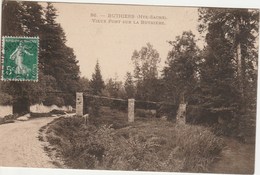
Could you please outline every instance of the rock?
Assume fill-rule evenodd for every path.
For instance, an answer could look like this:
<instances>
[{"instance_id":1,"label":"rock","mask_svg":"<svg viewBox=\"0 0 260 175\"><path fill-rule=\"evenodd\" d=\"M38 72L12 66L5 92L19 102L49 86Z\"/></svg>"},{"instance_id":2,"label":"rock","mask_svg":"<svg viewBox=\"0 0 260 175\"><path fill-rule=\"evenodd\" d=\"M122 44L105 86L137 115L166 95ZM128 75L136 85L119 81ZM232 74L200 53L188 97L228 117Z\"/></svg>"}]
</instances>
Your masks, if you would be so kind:
<instances>
[{"instance_id":1,"label":"rock","mask_svg":"<svg viewBox=\"0 0 260 175\"><path fill-rule=\"evenodd\" d=\"M20 117L18 117L17 120L20 121L25 121L29 120L29 118L24 116Z\"/></svg>"},{"instance_id":2,"label":"rock","mask_svg":"<svg viewBox=\"0 0 260 175\"><path fill-rule=\"evenodd\" d=\"M67 112L66 117L71 117L76 116L76 113L68 113Z\"/></svg>"},{"instance_id":3,"label":"rock","mask_svg":"<svg viewBox=\"0 0 260 175\"><path fill-rule=\"evenodd\" d=\"M163 116L162 115L161 120L167 121L167 116Z\"/></svg>"},{"instance_id":4,"label":"rock","mask_svg":"<svg viewBox=\"0 0 260 175\"><path fill-rule=\"evenodd\" d=\"M30 113L29 113L27 114L26 114L22 116L17 118L18 121L25 121L29 120L30 116L31 118Z\"/></svg>"},{"instance_id":5,"label":"rock","mask_svg":"<svg viewBox=\"0 0 260 175\"><path fill-rule=\"evenodd\" d=\"M13 114L15 115L11 114L9 115L4 116L4 120L13 120L17 118L19 116L17 114Z\"/></svg>"},{"instance_id":6,"label":"rock","mask_svg":"<svg viewBox=\"0 0 260 175\"><path fill-rule=\"evenodd\" d=\"M156 110L150 110L151 114L155 116L156 114Z\"/></svg>"},{"instance_id":7,"label":"rock","mask_svg":"<svg viewBox=\"0 0 260 175\"><path fill-rule=\"evenodd\" d=\"M23 116L21 117L25 117L30 118L31 116L29 112L28 114L26 114Z\"/></svg>"}]
</instances>

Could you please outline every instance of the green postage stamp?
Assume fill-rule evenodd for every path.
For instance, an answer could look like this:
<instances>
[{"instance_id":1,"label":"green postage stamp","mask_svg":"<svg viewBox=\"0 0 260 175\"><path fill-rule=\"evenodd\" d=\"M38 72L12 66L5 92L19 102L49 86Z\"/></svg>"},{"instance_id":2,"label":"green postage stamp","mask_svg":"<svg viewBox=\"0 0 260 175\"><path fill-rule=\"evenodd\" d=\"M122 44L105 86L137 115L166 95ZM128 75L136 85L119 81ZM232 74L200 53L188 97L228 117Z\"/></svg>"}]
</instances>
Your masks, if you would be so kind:
<instances>
[{"instance_id":1,"label":"green postage stamp","mask_svg":"<svg viewBox=\"0 0 260 175\"><path fill-rule=\"evenodd\" d=\"M4 81L38 81L38 56L39 38L37 37L11 37L7 36L9 37L3 37L2 40L2 75L1 79Z\"/></svg>"}]
</instances>

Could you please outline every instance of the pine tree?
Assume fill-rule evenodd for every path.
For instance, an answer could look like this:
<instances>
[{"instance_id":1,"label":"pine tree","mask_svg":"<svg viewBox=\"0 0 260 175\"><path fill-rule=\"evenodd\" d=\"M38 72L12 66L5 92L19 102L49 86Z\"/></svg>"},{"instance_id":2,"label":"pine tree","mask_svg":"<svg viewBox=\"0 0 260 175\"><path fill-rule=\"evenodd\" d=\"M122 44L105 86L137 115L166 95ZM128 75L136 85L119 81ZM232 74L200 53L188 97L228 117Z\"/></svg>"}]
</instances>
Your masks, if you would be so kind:
<instances>
[{"instance_id":1,"label":"pine tree","mask_svg":"<svg viewBox=\"0 0 260 175\"><path fill-rule=\"evenodd\" d=\"M37 36L41 33L40 29L43 24L42 12L42 8L35 2L27 3L29 2L24 2L5 1L3 4L3 13L2 34L5 36ZM44 96L44 88L42 80L43 79L41 71L39 71L39 82L4 82L2 86L2 91L7 93L13 97L13 113L25 113L29 112L29 108L30 104L43 100Z\"/></svg>"},{"instance_id":2,"label":"pine tree","mask_svg":"<svg viewBox=\"0 0 260 175\"><path fill-rule=\"evenodd\" d=\"M123 87L122 82L117 79L117 77L113 78L109 78L108 82L105 85L105 91L107 92L107 96L115 98L122 98L123 92Z\"/></svg>"},{"instance_id":3,"label":"pine tree","mask_svg":"<svg viewBox=\"0 0 260 175\"><path fill-rule=\"evenodd\" d=\"M58 102L62 105L71 105L75 104L75 93L79 87L78 85L79 77L79 67L77 64L78 62L74 53L73 49L66 46L66 37L64 32L61 26L56 21L57 15L57 11L54 7L52 3L48 3L45 12L45 20L46 18L45 24L43 28L42 40L41 55L43 67L43 71L45 75L51 76L55 78L57 82L56 91L66 92L66 94L55 94ZM51 97L53 99L53 93Z\"/></svg>"},{"instance_id":4,"label":"pine tree","mask_svg":"<svg viewBox=\"0 0 260 175\"><path fill-rule=\"evenodd\" d=\"M133 78L130 72L127 72L126 75L126 79L124 85L124 86L126 93L127 98L134 98L135 96L135 88L133 80Z\"/></svg>"},{"instance_id":5,"label":"pine tree","mask_svg":"<svg viewBox=\"0 0 260 175\"><path fill-rule=\"evenodd\" d=\"M1 86L1 91L6 92L14 98L13 103L14 113L24 113L29 112L29 108L30 104L42 102L49 105L56 104L62 105L67 104L75 104L75 93L78 88L79 72L79 67L75 56L73 50L65 45L66 38L63 30L60 25L56 21L56 10L51 3L48 4L46 10L36 2L25 2L3 1L3 15L2 34L5 36L11 35L12 36L39 36L40 40L38 73L39 81L37 82L4 82ZM70 92L71 94L62 95L46 93L49 91L61 91Z\"/></svg>"},{"instance_id":6,"label":"pine tree","mask_svg":"<svg viewBox=\"0 0 260 175\"><path fill-rule=\"evenodd\" d=\"M201 74L200 81L203 95L201 99L201 103L204 107L209 108L214 111L214 110L225 109L237 106L237 102L238 96L235 94L238 94L237 88L235 88L236 83L235 78L235 68L233 64L233 56L230 52L232 45L227 42L223 35L224 34L217 34L218 28L213 26L209 28L209 32L207 35L207 39L208 46L204 50L201 56L204 61L201 65L201 71L200 69Z\"/></svg>"},{"instance_id":7,"label":"pine tree","mask_svg":"<svg viewBox=\"0 0 260 175\"><path fill-rule=\"evenodd\" d=\"M258 10L244 9L217 9L201 8L199 11L201 25L199 26L200 32L206 32L206 41L207 45L203 52L202 57L204 61L201 65L201 102L206 108L210 109L212 115L224 118L229 121L227 127L233 126L229 130L241 128L241 124L245 124L249 122L250 109L255 110L256 84L256 78L257 74L256 70L257 60L256 38L258 37L259 13ZM243 129L239 131L245 131Z\"/></svg>"},{"instance_id":8,"label":"pine tree","mask_svg":"<svg viewBox=\"0 0 260 175\"><path fill-rule=\"evenodd\" d=\"M221 33L227 42L231 44L230 51L233 57L233 64L236 69L235 79L237 80L237 84L236 88L239 89L240 99L240 106L241 112L245 110L249 104L250 98L248 98L249 95L247 90L253 84L251 83L256 81L255 77L256 77L255 65L257 64L257 56L256 39L258 35L259 17L259 11L251 9L229 9L207 8L199 8L199 15L201 24L199 25L200 32L207 32L211 27L219 28L214 32Z\"/></svg>"},{"instance_id":9,"label":"pine tree","mask_svg":"<svg viewBox=\"0 0 260 175\"><path fill-rule=\"evenodd\" d=\"M98 95L102 94L102 90L105 88L105 84L102 77L100 68L99 64L98 60L95 66L95 71L92 75L92 79L90 81L90 85L91 91L93 95Z\"/></svg>"},{"instance_id":10,"label":"pine tree","mask_svg":"<svg viewBox=\"0 0 260 175\"><path fill-rule=\"evenodd\" d=\"M2 6L2 35L5 36L23 36L24 33L23 28L21 24L22 19L22 15L24 11L24 10L22 7L20 2L14 1L3 1Z\"/></svg>"}]
</instances>

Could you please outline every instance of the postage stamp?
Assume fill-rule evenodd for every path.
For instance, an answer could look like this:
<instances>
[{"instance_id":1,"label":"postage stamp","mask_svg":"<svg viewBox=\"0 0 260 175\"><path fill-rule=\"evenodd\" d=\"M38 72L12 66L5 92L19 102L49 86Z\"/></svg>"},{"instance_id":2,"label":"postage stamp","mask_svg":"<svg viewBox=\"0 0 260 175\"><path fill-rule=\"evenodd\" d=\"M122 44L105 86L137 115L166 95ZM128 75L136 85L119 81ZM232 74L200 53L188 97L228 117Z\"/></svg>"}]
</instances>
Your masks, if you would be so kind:
<instances>
[{"instance_id":1,"label":"postage stamp","mask_svg":"<svg viewBox=\"0 0 260 175\"><path fill-rule=\"evenodd\" d=\"M6 36L2 38L2 75L1 79L4 81L38 81L38 56L39 38L37 37L12 37Z\"/></svg>"}]
</instances>

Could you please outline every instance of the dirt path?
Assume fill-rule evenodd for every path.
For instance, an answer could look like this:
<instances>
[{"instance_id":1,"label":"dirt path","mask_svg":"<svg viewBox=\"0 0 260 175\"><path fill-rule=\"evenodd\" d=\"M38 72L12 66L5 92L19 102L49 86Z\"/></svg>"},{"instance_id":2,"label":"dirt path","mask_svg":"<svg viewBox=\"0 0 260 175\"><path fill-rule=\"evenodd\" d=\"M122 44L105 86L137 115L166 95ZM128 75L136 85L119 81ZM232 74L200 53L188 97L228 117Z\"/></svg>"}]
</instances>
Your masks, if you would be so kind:
<instances>
[{"instance_id":1,"label":"dirt path","mask_svg":"<svg viewBox=\"0 0 260 175\"><path fill-rule=\"evenodd\" d=\"M254 172L254 145L252 144L245 144L241 143L234 139L225 138L224 140L227 145L227 146L222 152L220 160L214 164L211 170L211 172L217 173L234 174L253 174Z\"/></svg>"},{"instance_id":2,"label":"dirt path","mask_svg":"<svg viewBox=\"0 0 260 175\"><path fill-rule=\"evenodd\" d=\"M9 167L24 167L45 168L55 168L50 159L44 151L43 148L43 143L38 140L39 129L43 126L52 121L55 118L40 118L31 120L28 121L11 123L9 124L0 125L0 166Z\"/></svg>"}]
</instances>

